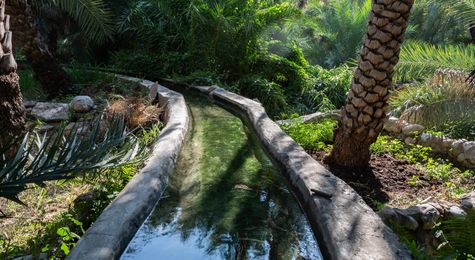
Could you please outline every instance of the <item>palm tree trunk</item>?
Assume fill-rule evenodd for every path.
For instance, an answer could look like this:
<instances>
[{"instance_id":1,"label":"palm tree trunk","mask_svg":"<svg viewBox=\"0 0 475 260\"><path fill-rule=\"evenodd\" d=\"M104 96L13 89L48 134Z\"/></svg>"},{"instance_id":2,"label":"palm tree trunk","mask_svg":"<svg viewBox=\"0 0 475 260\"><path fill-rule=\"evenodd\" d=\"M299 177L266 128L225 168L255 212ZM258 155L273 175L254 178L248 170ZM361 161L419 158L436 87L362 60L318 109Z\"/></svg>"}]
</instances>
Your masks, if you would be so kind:
<instances>
[{"instance_id":1,"label":"palm tree trunk","mask_svg":"<svg viewBox=\"0 0 475 260\"><path fill-rule=\"evenodd\" d=\"M72 81L56 59L50 51L39 31L32 11L30 5L24 0L6 0L8 9L12 15L12 25L17 29L18 33L16 40L23 45L22 49L25 55L32 67L35 77L41 84L44 90L51 96L55 96L61 93L68 93L72 91Z\"/></svg>"},{"instance_id":2,"label":"palm tree trunk","mask_svg":"<svg viewBox=\"0 0 475 260\"><path fill-rule=\"evenodd\" d=\"M0 45L0 52L2 55L0 63L0 136L0 147L4 148L4 147L12 142L17 136L21 134L24 129L25 121L25 110L19 84L19 77L16 72L17 65L13 55L12 46L12 33L10 30L10 17L5 14L5 0L0 0L0 38L3 39L3 44ZM11 156L16 147L12 145L10 152L7 156Z\"/></svg>"},{"instance_id":3,"label":"palm tree trunk","mask_svg":"<svg viewBox=\"0 0 475 260\"><path fill-rule=\"evenodd\" d=\"M399 59L400 47L404 39L404 33L407 27L410 13L414 0L372 0L372 10L369 15L368 31L364 39L364 44L358 60L358 67L355 72L346 105L341 112L341 119L337 127L334 131L334 146L331 153L326 159L330 163L348 167L363 167L368 165L371 156L369 147L377 138L383 128L384 120L386 116L385 112L389 95L388 90L392 83L394 68Z\"/></svg>"}]
</instances>

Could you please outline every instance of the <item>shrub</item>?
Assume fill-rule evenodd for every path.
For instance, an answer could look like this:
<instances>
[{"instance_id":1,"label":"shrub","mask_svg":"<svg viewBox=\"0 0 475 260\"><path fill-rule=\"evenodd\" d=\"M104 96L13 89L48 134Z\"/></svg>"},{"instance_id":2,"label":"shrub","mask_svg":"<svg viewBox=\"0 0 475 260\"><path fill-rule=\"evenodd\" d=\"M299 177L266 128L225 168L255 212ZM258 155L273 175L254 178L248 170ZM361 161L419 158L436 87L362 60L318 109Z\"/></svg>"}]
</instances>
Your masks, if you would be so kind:
<instances>
[{"instance_id":1,"label":"shrub","mask_svg":"<svg viewBox=\"0 0 475 260\"><path fill-rule=\"evenodd\" d=\"M327 148L333 139L333 130L336 125L336 121L332 120L325 120L319 123L311 123L309 124L297 121L281 126L284 131L306 150L321 150Z\"/></svg>"},{"instance_id":2,"label":"shrub","mask_svg":"<svg viewBox=\"0 0 475 260\"><path fill-rule=\"evenodd\" d=\"M324 94L335 107L335 108L339 108L343 106L346 101L347 93L351 85L352 75L353 77L353 71L346 65L338 67L328 70L318 66L315 66L313 72L316 79L315 89L320 92Z\"/></svg>"},{"instance_id":3,"label":"shrub","mask_svg":"<svg viewBox=\"0 0 475 260\"><path fill-rule=\"evenodd\" d=\"M271 116L276 115L286 109L288 105L285 96L284 91L280 85L276 83L267 80L263 78L259 77L259 74L254 76L248 77L240 81L239 82L239 87L242 94L250 98L256 98L262 103L266 110Z\"/></svg>"}]
</instances>

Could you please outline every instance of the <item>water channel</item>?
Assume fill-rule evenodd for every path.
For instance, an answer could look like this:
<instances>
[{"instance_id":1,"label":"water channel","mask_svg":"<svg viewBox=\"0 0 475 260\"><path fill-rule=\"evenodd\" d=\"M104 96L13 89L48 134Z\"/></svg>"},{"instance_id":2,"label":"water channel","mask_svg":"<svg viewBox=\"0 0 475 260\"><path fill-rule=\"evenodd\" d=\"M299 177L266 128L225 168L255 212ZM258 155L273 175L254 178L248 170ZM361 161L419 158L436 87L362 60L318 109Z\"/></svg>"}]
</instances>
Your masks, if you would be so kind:
<instances>
[{"instance_id":1,"label":"water channel","mask_svg":"<svg viewBox=\"0 0 475 260\"><path fill-rule=\"evenodd\" d=\"M202 97L187 94L185 97L191 112L193 127L178 161L177 170L171 177L167 190L143 225L138 231L120 259L164 259L168 260L205 259L322 259L318 246L309 223L288 188L284 179L265 154L254 137L239 118Z\"/></svg>"}]
</instances>

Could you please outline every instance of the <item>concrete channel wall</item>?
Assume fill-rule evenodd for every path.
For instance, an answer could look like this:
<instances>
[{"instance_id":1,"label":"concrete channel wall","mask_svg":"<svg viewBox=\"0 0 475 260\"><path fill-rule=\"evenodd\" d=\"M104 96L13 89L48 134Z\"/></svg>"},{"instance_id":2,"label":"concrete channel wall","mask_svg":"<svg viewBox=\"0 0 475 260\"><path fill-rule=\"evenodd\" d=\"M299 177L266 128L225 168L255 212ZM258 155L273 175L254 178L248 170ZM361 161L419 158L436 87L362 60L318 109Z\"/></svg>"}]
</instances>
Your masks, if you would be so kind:
<instances>
[{"instance_id":1,"label":"concrete channel wall","mask_svg":"<svg viewBox=\"0 0 475 260\"><path fill-rule=\"evenodd\" d=\"M396 234L382 222L380 218L349 185L335 176L309 155L273 121L269 118L261 104L217 87L195 87L195 89L207 95L219 104L244 116L244 120L248 121L260 140L263 146L272 159L280 167L309 219L325 259L343 260L350 259L379 259L383 260L398 259L411 259L411 254L405 245L400 242Z\"/></svg>"},{"instance_id":2,"label":"concrete channel wall","mask_svg":"<svg viewBox=\"0 0 475 260\"><path fill-rule=\"evenodd\" d=\"M174 172L177 158L180 152L189 127L189 115L185 101L182 95L161 86L156 86L153 82L125 77L120 78L137 82L146 87L155 87L158 93L160 104L165 104L166 114L166 126L160 133L153 148L151 156L146 162L145 167L131 180L117 197L103 212L96 221L87 231L66 259L102 260L119 259L128 244L142 224L149 215L166 188L169 175Z\"/></svg>"}]
</instances>

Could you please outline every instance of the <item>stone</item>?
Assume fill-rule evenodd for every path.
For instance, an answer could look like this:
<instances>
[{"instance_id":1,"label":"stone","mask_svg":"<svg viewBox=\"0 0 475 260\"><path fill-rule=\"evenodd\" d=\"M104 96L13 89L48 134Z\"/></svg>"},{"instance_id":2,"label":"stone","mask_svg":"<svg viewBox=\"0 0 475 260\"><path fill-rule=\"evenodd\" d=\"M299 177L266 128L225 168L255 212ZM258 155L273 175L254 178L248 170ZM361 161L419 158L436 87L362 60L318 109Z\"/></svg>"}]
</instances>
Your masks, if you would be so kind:
<instances>
[{"instance_id":1,"label":"stone","mask_svg":"<svg viewBox=\"0 0 475 260\"><path fill-rule=\"evenodd\" d=\"M24 104L25 108L32 108L39 102L33 101L24 101Z\"/></svg>"},{"instance_id":2,"label":"stone","mask_svg":"<svg viewBox=\"0 0 475 260\"><path fill-rule=\"evenodd\" d=\"M460 162L461 163L465 161L465 155L466 154L463 153L459 154L456 158L457 162Z\"/></svg>"},{"instance_id":3,"label":"stone","mask_svg":"<svg viewBox=\"0 0 475 260\"><path fill-rule=\"evenodd\" d=\"M31 112L31 116L37 119L41 120L45 122L55 122L68 120L69 116L68 115L69 105L64 103L53 103L39 102L32 108Z\"/></svg>"},{"instance_id":4,"label":"stone","mask_svg":"<svg viewBox=\"0 0 475 260\"><path fill-rule=\"evenodd\" d=\"M465 217L467 214L463 209L457 206L452 206L451 208L450 206L449 212L451 216L456 217Z\"/></svg>"},{"instance_id":5,"label":"stone","mask_svg":"<svg viewBox=\"0 0 475 260\"><path fill-rule=\"evenodd\" d=\"M465 140L457 140L452 143L450 151L450 154L455 157L459 155L464 153L464 144Z\"/></svg>"},{"instance_id":6,"label":"stone","mask_svg":"<svg viewBox=\"0 0 475 260\"><path fill-rule=\"evenodd\" d=\"M424 126L416 124L410 124L402 128L402 133L407 136L413 136L417 135L421 133L425 130Z\"/></svg>"},{"instance_id":7,"label":"stone","mask_svg":"<svg viewBox=\"0 0 475 260\"><path fill-rule=\"evenodd\" d=\"M400 133L402 129L402 125L398 118L394 117L390 117L385 121L384 125L384 129L388 132L393 133Z\"/></svg>"},{"instance_id":8,"label":"stone","mask_svg":"<svg viewBox=\"0 0 475 260\"><path fill-rule=\"evenodd\" d=\"M470 192L472 193L467 194L460 199L460 203L463 207L463 208L467 210L471 210L475 208L475 191Z\"/></svg>"},{"instance_id":9,"label":"stone","mask_svg":"<svg viewBox=\"0 0 475 260\"><path fill-rule=\"evenodd\" d=\"M151 102L157 101L156 100L158 97L158 82L156 82L154 83L150 86L149 93L149 98Z\"/></svg>"},{"instance_id":10,"label":"stone","mask_svg":"<svg viewBox=\"0 0 475 260\"><path fill-rule=\"evenodd\" d=\"M404 226L403 227L413 231L417 230L419 226L418 222L412 217L408 215L402 210L397 209L389 207L385 207L380 211L379 210L378 215L382 218L383 222L387 223L388 224L392 223L396 223L399 225Z\"/></svg>"},{"instance_id":11,"label":"stone","mask_svg":"<svg viewBox=\"0 0 475 260\"><path fill-rule=\"evenodd\" d=\"M431 139L434 137L432 134L424 133L422 135L421 133L420 140L422 144L429 144Z\"/></svg>"},{"instance_id":12,"label":"stone","mask_svg":"<svg viewBox=\"0 0 475 260\"><path fill-rule=\"evenodd\" d=\"M439 211L434 207L432 205L426 204L422 204L422 205L417 206L421 208L421 212L422 212L421 218L423 229L429 230L433 228L438 222L441 216Z\"/></svg>"},{"instance_id":13,"label":"stone","mask_svg":"<svg viewBox=\"0 0 475 260\"><path fill-rule=\"evenodd\" d=\"M91 97L87 96L77 96L73 98L73 99L70 103L70 108L73 112L80 113L85 113L89 112L94 109L95 105L95 104Z\"/></svg>"},{"instance_id":14,"label":"stone","mask_svg":"<svg viewBox=\"0 0 475 260\"><path fill-rule=\"evenodd\" d=\"M443 153L447 152L449 150L451 143L449 143L445 142L445 137L435 136L431 134L423 133L420 138L420 142L425 146L431 147L434 152Z\"/></svg>"},{"instance_id":15,"label":"stone","mask_svg":"<svg viewBox=\"0 0 475 260\"><path fill-rule=\"evenodd\" d=\"M463 145L464 152L465 158L466 160L470 161L470 162L475 164L475 142L471 141L472 142L465 142Z\"/></svg>"},{"instance_id":16,"label":"stone","mask_svg":"<svg viewBox=\"0 0 475 260\"><path fill-rule=\"evenodd\" d=\"M410 216L417 220L421 223L423 229L428 230L432 229L435 224L437 224L441 216L440 212L435 207L431 205L426 203L427 204L422 204L414 206L412 206L402 211L407 215Z\"/></svg>"}]
</instances>

